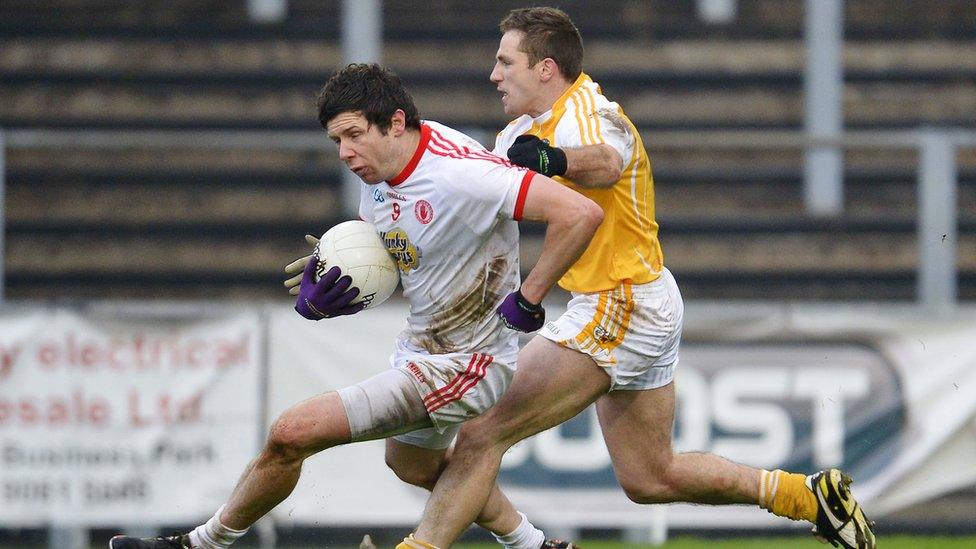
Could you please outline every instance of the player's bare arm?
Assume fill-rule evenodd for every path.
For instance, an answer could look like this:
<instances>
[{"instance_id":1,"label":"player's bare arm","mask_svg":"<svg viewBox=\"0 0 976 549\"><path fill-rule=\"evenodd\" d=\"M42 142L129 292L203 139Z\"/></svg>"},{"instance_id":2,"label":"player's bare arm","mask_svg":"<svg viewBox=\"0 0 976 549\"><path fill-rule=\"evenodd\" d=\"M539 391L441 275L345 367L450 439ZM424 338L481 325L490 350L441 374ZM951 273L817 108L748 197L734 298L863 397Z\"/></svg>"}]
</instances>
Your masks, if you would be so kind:
<instances>
[{"instance_id":1,"label":"player's bare arm","mask_svg":"<svg viewBox=\"0 0 976 549\"><path fill-rule=\"evenodd\" d=\"M538 261L522 283L521 293L529 302L538 304L558 280L581 256L603 219L603 211L595 202L543 175L537 174L533 177L525 200L522 219L547 223L543 247Z\"/></svg>"},{"instance_id":2,"label":"player's bare arm","mask_svg":"<svg viewBox=\"0 0 976 549\"><path fill-rule=\"evenodd\" d=\"M609 145L601 143L577 148L563 148L567 161L567 167L564 177L583 187L598 188L607 188L615 184L621 177L623 166L623 162L618 152Z\"/></svg>"},{"instance_id":3,"label":"player's bare arm","mask_svg":"<svg viewBox=\"0 0 976 549\"><path fill-rule=\"evenodd\" d=\"M550 145L548 141L533 135L519 135L507 152L508 158L515 164L526 167L546 176L563 176L584 187L599 188L608 188L618 181L622 173L623 163L621 156L612 146L604 143L589 145L573 148L561 148Z\"/></svg>"}]
</instances>

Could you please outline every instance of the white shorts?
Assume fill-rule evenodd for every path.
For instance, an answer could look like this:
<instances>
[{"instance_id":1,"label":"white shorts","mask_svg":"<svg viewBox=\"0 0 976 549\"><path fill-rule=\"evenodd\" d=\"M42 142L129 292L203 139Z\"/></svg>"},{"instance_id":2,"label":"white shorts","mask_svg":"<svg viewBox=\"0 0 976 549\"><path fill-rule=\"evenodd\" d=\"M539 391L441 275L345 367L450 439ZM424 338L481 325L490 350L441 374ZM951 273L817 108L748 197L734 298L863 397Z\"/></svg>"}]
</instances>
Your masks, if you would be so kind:
<instances>
[{"instance_id":1,"label":"white shorts","mask_svg":"<svg viewBox=\"0 0 976 549\"><path fill-rule=\"evenodd\" d=\"M348 416L353 441L369 440L397 433L395 439L411 445L434 449L447 448L454 438L463 422L482 414L495 404L508 387L514 374L518 348L514 337L512 343L492 354L484 353L431 355L413 350L398 339L395 352L390 359L392 369L358 384L338 391ZM427 417L432 427L404 432L404 427L409 428L423 416Z\"/></svg>"},{"instance_id":2,"label":"white shorts","mask_svg":"<svg viewBox=\"0 0 976 549\"><path fill-rule=\"evenodd\" d=\"M625 282L613 290L584 294L574 294L562 316L544 326L539 335L563 346L579 351L592 357L596 364L606 370L611 379L611 390L645 390L664 386L672 381L678 358L684 307L677 285L670 271L665 268L659 278L646 284L634 285Z\"/></svg>"}]
</instances>

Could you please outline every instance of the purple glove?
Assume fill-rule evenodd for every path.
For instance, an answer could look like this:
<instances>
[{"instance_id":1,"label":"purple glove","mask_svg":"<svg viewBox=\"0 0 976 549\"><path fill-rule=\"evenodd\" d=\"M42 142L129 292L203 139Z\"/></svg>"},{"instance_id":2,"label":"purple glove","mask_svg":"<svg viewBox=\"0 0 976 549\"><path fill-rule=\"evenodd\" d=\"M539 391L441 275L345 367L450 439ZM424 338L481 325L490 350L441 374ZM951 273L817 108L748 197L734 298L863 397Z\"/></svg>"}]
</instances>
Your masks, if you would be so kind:
<instances>
[{"instance_id":1,"label":"purple glove","mask_svg":"<svg viewBox=\"0 0 976 549\"><path fill-rule=\"evenodd\" d=\"M541 304L531 304L518 290L509 294L497 309L497 313L508 328L526 333L536 331L544 325L545 319L545 310Z\"/></svg>"},{"instance_id":2,"label":"purple glove","mask_svg":"<svg viewBox=\"0 0 976 549\"><path fill-rule=\"evenodd\" d=\"M299 292L295 308L300 315L310 320L318 320L337 316L354 314L360 311L365 307L365 303L361 302L353 305L348 304L359 295L360 290L354 287L350 288L352 280L349 276L341 276L341 269L337 266L333 266L318 282L314 282L314 275L319 258L313 256L304 269Z\"/></svg>"}]
</instances>

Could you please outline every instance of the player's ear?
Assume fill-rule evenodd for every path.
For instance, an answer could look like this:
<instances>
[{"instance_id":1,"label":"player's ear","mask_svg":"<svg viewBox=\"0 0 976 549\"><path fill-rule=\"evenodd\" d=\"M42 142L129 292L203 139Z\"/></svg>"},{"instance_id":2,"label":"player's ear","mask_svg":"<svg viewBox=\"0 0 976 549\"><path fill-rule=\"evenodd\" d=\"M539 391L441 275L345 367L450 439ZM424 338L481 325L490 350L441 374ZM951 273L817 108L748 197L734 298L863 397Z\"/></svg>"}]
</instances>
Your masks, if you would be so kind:
<instances>
[{"instance_id":1,"label":"player's ear","mask_svg":"<svg viewBox=\"0 0 976 549\"><path fill-rule=\"evenodd\" d=\"M406 117L405 112L401 109L397 109L393 114L391 118L391 129L394 133L394 136L398 136L402 134L406 127Z\"/></svg>"},{"instance_id":2,"label":"player's ear","mask_svg":"<svg viewBox=\"0 0 976 549\"><path fill-rule=\"evenodd\" d=\"M547 57L539 62L538 66L539 76L540 80L545 83L552 79L552 78L558 74L558 66L552 58Z\"/></svg>"}]
</instances>

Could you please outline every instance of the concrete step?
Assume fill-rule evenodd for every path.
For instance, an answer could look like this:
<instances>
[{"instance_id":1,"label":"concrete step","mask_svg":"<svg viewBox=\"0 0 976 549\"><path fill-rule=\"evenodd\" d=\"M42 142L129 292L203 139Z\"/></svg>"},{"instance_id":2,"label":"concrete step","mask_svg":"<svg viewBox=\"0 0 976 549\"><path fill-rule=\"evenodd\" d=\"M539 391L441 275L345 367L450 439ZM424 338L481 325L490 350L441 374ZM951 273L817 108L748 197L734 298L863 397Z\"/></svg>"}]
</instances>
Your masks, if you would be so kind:
<instances>
[{"instance_id":1,"label":"concrete step","mask_svg":"<svg viewBox=\"0 0 976 549\"><path fill-rule=\"evenodd\" d=\"M46 73L82 74L89 73L112 74L135 72L150 74L194 76L203 72L222 74L295 75L318 73L323 80L342 63L340 44L334 41L278 38L230 39L185 38L181 39L102 37L0 37L0 72L32 71ZM673 74L688 77L713 73L730 81L743 77L767 75L789 76L796 82L804 67L804 43L800 40L735 40L719 38L711 40L666 40L650 42L599 39L586 41L585 70L598 79L610 77ZM972 41L941 39L909 41L846 41L842 61L846 78L887 80L908 72L919 78L976 72L976 56L972 56ZM451 56L430 55L446 47L443 41L385 41L382 53L383 62L404 76L417 79L432 78L445 71L487 84L498 40L476 37L450 43Z\"/></svg>"},{"instance_id":2,"label":"concrete step","mask_svg":"<svg viewBox=\"0 0 976 549\"><path fill-rule=\"evenodd\" d=\"M341 186L337 170L298 173L233 171L164 172L81 171L73 174L46 170L18 170L8 173L6 216L8 223L107 223L111 224L192 223L210 222L241 226L280 222L320 222L341 217ZM656 210L659 218L682 221L687 225L706 219L783 219L803 215L803 190L797 174L784 179L764 178L762 173L753 173L754 179L716 179L708 174L693 173L659 174L656 187ZM845 184L845 214L858 218L913 218L917 213L917 194L913 174L891 174L887 177L853 174ZM976 173L970 173L958 189L958 215L976 217Z\"/></svg>"},{"instance_id":3,"label":"concrete step","mask_svg":"<svg viewBox=\"0 0 976 549\"><path fill-rule=\"evenodd\" d=\"M36 185L12 185L8 188L6 219L9 224L77 223L86 224L137 225L167 223L221 223L244 226L251 223L265 224L280 221L316 225L341 216L341 191L337 184L310 183L302 187L284 188L271 184L214 185L210 184L183 185L177 180L172 184L149 184L129 183L114 185L110 182L99 185L86 184Z\"/></svg>"},{"instance_id":4,"label":"concrete step","mask_svg":"<svg viewBox=\"0 0 976 549\"><path fill-rule=\"evenodd\" d=\"M182 171L202 175L233 170L241 173L270 171L302 173L306 171L337 173L340 168L336 148L322 132L322 150L293 150L278 148L271 142L266 148L238 149L213 149L196 147L150 148L135 146L128 148L108 148L62 145L48 147L11 149L7 153L7 170L11 172L37 172L51 171L65 173L93 171L121 170L134 173Z\"/></svg>"},{"instance_id":5,"label":"concrete step","mask_svg":"<svg viewBox=\"0 0 976 549\"><path fill-rule=\"evenodd\" d=\"M8 0L0 4L0 28L7 32L62 33L156 35L274 36L338 38L341 4L336 0L289 0L285 22L259 25L249 19L244 0L205 0L165 2L116 0ZM803 33L803 0L754 0L736 3L735 19L729 24L707 24L698 17L695 3L666 0L608 0L601 2L571 2L563 4L587 39L612 37L651 40L672 37L699 37L720 36L740 38L771 37L797 38ZM845 36L861 39L930 37L944 35L973 36L972 22L976 16L976 8L970 0L904 0L893 4L886 0L861 0L844 4ZM511 9L526 6L520 0L499 0L492 2L471 2L448 0L437 2L401 1L384 3L383 22L388 37L433 38L448 40L473 36L494 37L499 20Z\"/></svg>"},{"instance_id":6,"label":"concrete step","mask_svg":"<svg viewBox=\"0 0 976 549\"><path fill-rule=\"evenodd\" d=\"M318 127L314 97L324 78L301 85L274 86L256 81L253 85L227 84L125 82L110 85L96 82L76 82L23 84L0 82L0 121L13 121L18 125L46 124L59 120L120 124L138 123L164 125L172 123L243 126L272 124L307 129ZM624 106L627 113L638 126L695 127L801 126L803 101L800 90L771 89L757 86L722 90L661 90L640 86L632 88L605 88L609 96ZM940 83L847 83L842 99L846 125L904 125L945 124L966 127L976 126L976 81ZM461 83L450 87L420 84L410 88L423 117L457 125L474 125L498 129L508 122L500 107L498 95L492 86L481 82L473 86Z\"/></svg>"},{"instance_id":7,"label":"concrete step","mask_svg":"<svg viewBox=\"0 0 976 549\"><path fill-rule=\"evenodd\" d=\"M93 239L90 235L12 234L8 237L7 286L10 298L63 299L98 297L126 298L219 297L235 296L268 299L283 297L281 268L288 262L309 252L297 229L293 234L213 234L205 232L150 235L131 234ZM839 233L689 236L667 231L666 225L661 234L667 265L677 275L686 299L831 299L842 300L911 299L917 263L917 246L911 232L846 235ZM963 234L959 243L960 295L967 299L976 299L976 234ZM542 238L531 236L522 241L523 267L529 269L537 256Z\"/></svg>"}]
</instances>

